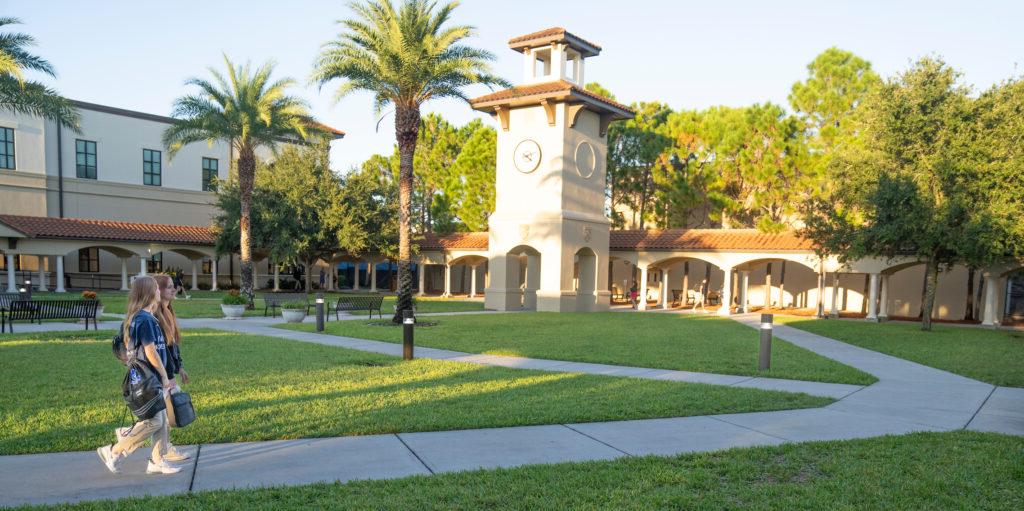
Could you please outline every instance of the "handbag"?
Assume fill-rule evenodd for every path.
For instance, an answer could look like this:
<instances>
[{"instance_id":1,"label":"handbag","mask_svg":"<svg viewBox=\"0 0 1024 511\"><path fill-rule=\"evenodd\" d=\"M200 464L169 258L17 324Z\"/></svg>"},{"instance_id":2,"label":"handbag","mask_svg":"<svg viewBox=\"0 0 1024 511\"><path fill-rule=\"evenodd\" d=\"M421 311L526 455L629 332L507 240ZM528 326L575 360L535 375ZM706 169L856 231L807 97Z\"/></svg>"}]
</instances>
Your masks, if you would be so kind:
<instances>
[{"instance_id":1,"label":"handbag","mask_svg":"<svg viewBox=\"0 0 1024 511\"><path fill-rule=\"evenodd\" d=\"M128 352L129 359L128 368L122 386L123 397L129 409L140 420L149 420L165 409L164 392L160 377L148 361L140 358L141 346Z\"/></svg>"},{"instance_id":2,"label":"handbag","mask_svg":"<svg viewBox=\"0 0 1024 511\"><path fill-rule=\"evenodd\" d=\"M190 395L182 390L169 394L166 398L169 423L172 427L182 428L192 423L196 418L194 409Z\"/></svg>"}]
</instances>

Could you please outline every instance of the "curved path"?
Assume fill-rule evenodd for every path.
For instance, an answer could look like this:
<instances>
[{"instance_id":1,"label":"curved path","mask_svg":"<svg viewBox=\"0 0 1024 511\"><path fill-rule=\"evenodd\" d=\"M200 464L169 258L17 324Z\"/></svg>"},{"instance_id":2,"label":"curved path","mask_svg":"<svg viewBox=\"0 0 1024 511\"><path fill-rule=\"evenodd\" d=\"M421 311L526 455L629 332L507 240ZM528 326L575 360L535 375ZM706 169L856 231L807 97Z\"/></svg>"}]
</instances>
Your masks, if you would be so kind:
<instances>
[{"instance_id":1,"label":"curved path","mask_svg":"<svg viewBox=\"0 0 1024 511\"><path fill-rule=\"evenodd\" d=\"M322 481L392 478L418 474L572 461L598 460L635 455L669 455L726 448L819 440L840 440L919 431L946 431L964 428L1024 435L1024 389L997 387L988 384L778 324L775 336L878 377L878 383L865 387L719 375L720 381L704 381L717 375L521 358L494 357L418 347L417 356L511 367L739 385L792 391L801 385L839 400L823 408L691 417L364 436L225 444L207 444L189 449L196 455L190 469L174 476L143 476L146 454L142 448L124 463L124 474L115 477L103 470L93 452L59 453L0 457L0 505L9 506L27 503L51 503L239 487L298 484ZM342 346L353 349L394 354L402 348L396 344L282 330L270 327L265 320L182 320L187 326L212 328ZM759 317L740 314L735 319L756 329Z\"/></svg>"}]
</instances>

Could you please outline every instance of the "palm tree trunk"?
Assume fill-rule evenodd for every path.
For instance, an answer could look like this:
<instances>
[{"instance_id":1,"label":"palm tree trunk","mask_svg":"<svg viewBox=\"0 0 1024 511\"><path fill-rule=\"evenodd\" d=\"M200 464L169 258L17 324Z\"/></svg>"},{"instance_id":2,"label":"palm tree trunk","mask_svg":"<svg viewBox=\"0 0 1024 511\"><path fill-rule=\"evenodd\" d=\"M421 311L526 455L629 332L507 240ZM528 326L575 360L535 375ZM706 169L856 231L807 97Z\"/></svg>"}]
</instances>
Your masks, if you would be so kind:
<instances>
[{"instance_id":1,"label":"palm tree trunk","mask_svg":"<svg viewBox=\"0 0 1024 511\"><path fill-rule=\"evenodd\" d=\"M396 134L400 158L399 187L399 237L398 290L395 313L393 323L400 323L405 310L412 310L411 238L410 227L411 199L413 184L413 164L420 123L420 113L418 108L398 107L395 120Z\"/></svg>"},{"instance_id":2,"label":"palm tree trunk","mask_svg":"<svg viewBox=\"0 0 1024 511\"><path fill-rule=\"evenodd\" d=\"M924 300L922 304L922 330L931 331L932 315L937 287L938 267L938 261L934 257L928 261L926 266L925 293Z\"/></svg>"},{"instance_id":3,"label":"palm tree trunk","mask_svg":"<svg viewBox=\"0 0 1024 511\"><path fill-rule=\"evenodd\" d=\"M255 156L252 148L241 148L238 154L238 173L240 196L240 254L241 276L241 293L248 298L247 308L253 309L253 296L252 259L250 225L250 214L255 172Z\"/></svg>"}]
</instances>

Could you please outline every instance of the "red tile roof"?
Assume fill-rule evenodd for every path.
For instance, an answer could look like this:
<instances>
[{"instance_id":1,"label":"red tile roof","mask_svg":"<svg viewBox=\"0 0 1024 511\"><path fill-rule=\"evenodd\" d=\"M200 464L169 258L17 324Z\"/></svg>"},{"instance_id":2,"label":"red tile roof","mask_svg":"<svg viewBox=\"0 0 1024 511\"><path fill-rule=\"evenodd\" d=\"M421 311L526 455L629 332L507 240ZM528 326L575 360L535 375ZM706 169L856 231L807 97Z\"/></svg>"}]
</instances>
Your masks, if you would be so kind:
<instances>
[{"instance_id":1,"label":"red tile roof","mask_svg":"<svg viewBox=\"0 0 1024 511\"><path fill-rule=\"evenodd\" d=\"M32 238L91 240L167 243L191 245L213 245L216 237L210 227L139 223L105 220L98 220L10 215L0 215L0 222Z\"/></svg>"},{"instance_id":2,"label":"red tile roof","mask_svg":"<svg viewBox=\"0 0 1024 511\"><path fill-rule=\"evenodd\" d=\"M561 94L582 96L622 111L632 114L633 112L629 107L596 93L587 90L574 83L563 80L557 80L548 82L518 86L471 99L470 104L474 106L497 102L501 102L529 98L535 96L548 96Z\"/></svg>"},{"instance_id":3,"label":"red tile roof","mask_svg":"<svg viewBox=\"0 0 1024 511\"><path fill-rule=\"evenodd\" d=\"M566 42L573 46L582 47L576 49L585 50L586 56L593 56L600 52L601 48L600 46L573 34L561 27L552 27L546 29L512 38L508 42L509 46L517 51L521 48L526 47L530 47L555 42Z\"/></svg>"},{"instance_id":4,"label":"red tile roof","mask_svg":"<svg viewBox=\"0 0 1024 511\"><path fill-rule=\"evenodd\" d=\"M474 250L486 250L489 245L489 236L487 232L469 232L465 233L457 233L445 235L440 235L433 233L427 233L422 236L424 237L416 242L419 246L421 250L450 250L455 249Z\"/></svg>"},{"instance_id":5,"label":"red tile roof","mask_svg":"<svg viewBox=\"0 0 1024 511\"><path fill-rule=\"evenodd\" d=\"M610 235L610 250L617 250L764 250L813 250L811 242L790 232L774 234L764 233L754 229L668 229L666 230L611 230ZM472 232L447 235L427 234L419 243L421 250L436 250L467 249L486 250L488 246L488 232Z\"/></svg>"},{"instance_id":6,"label":"red tile roof","mask_svg":"<svg viewBox=\"0 0 1024 511\"><path fill-rule=\"evenodd\" d=\"M755 229L666 229L664 230L613 230L610 234L610 250L796 250L811 250L813 246L809 240L802 238L790 231L776 234L763 233Z\"/></svg>"}]
</instances>

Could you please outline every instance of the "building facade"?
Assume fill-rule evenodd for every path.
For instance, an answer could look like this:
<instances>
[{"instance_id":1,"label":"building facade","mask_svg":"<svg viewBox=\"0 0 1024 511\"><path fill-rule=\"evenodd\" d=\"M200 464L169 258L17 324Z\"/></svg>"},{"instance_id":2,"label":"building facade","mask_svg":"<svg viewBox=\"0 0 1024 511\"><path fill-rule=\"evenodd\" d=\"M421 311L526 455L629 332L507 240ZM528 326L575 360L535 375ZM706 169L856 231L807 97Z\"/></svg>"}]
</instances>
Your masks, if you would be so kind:
<instances>
[{"instance_id":1,"label":"building facade","mask_svg":"<svg viewBox=\"0 0 1024 511\"><path fill-rule=\"evenodd\" d=\"M227 179L233 158L232 149L226 142L189 144L170 159L162 143L163 130L175 120L167 117L78 101L73 101L81 117L80 134L35 117L0 111L0 215L119 221L138 223L209 227L216 212L214 191L217 181ZM90 245L64 259L66 283L74 287L119 288L123 255ZM227 283L237 279L238 258L227 255L217 257L210 251L196 262L204 287L212 286L215 270ZM56 282L49 283L56 271L56 261L51 257L17 256L13 262L17 269L30 277L34 285L41 288L56 287ZM136 269L142 257L151 273L177 268L188 272L194 260L177 252L151 251L142 256L132 254L127 264ZM259 148L258 157L268 160L272 155L268 148ZM270 273L269 262L262 264L265 277ZM342 138L344 133L331 129L335 138ZM4 256L0 269L6 269L8 261Z\"/></svg>"}]
</instances>

